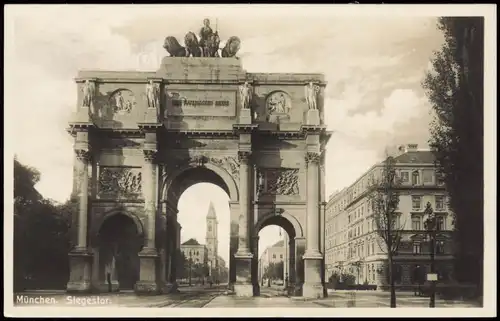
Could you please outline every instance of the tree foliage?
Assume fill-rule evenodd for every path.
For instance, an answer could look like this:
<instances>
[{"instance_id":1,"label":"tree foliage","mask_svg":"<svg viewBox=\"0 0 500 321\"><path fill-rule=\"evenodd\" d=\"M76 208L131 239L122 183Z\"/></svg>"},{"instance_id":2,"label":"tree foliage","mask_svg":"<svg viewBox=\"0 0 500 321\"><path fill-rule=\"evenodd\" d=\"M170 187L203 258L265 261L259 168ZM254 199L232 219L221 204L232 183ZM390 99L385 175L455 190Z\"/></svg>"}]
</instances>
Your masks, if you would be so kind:
<instances>
[{"instance_id":1,"label":"tree foliage","mask_svg":"<svg viewBox=\"0 0 500 321\"><path fill-rule=\"evenodd\" d=\"M378 238L381 249L387 253L390 278L391 296L391 307L396 307L396 300L394 279L393 272L393 258L397 253L401 240L402 233L404 228L404 224L397 225L399 215L398 210L400 192L399 189L401 182L397 176L395 166L397 161L392 157L388 156L384 162L379 177L373 177L368 196L372 209L375 225L379 238Z\"/></svg>"},{"instance_id":2,"label":"tree foliage","mask_svg":"<svg viewBox=\"0 0 500 321\"><path fill-rule=\"evenodd\" d=\"M456 265L455 270L458 281L473 282L482 288L483 239L483 152L483 129L484 25L484 17L443 17L438 20L438 28L444 33L445 41L442 47L435 55L432 61L433 70L428 73L422 84L431 103L435 116L431 124L431 138L429 142L435 153L437 167L445 183L450 199L449 205L455 216L455 222Z\"/></svg>"},{"instance_id":3,"label":"tree foliage","mask_svg":"<svg viewBox=\"0 0 500 321\"><path fill-rule=\"evenodd\" d=\"M35 188L35 184L40 180L40 173L36 169L23 165L15 158L14 163L14 264L14 289L18 291L30 288L64 288L68 279L69 272L68 261L68 253L71 246L69 236L70 218L75 215L68 208L69 204L57 204L50 200L44 199Z\"/></svg>"},{"instance_id":4,"label":"tree foliage","mask_svg":"<svg viewBox=\"0 0 500 321\"><path fill-rule=\"evenodd\" d=\"M280 279L284 279L284 264L283 260L278 262L271 262L265 269L264 274L264 278L270 279L273 280Z\"/></svg>"}]
</instances>

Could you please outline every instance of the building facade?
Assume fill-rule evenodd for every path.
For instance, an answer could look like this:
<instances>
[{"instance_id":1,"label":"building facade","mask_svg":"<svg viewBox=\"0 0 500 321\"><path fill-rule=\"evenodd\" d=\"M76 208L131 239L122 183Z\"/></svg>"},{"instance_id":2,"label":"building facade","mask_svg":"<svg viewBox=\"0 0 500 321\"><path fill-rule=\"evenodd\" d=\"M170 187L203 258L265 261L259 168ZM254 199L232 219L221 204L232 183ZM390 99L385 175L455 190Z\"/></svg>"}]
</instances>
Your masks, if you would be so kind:
<instances>
[{"instance_id":1,"label":"building facade","mask_svg":"<svg viewBox=\"0 0 500 321\"><path fill-rule=\"evenodd\" d=\"M180 249L183 254L187 260L191 260L192 264L208 264L208 248L203 244L201 244L195 239L192 238L187 241L181 244L181 248Z\"/></svg>"},{"instance_id":2,"label":"building facade","mask_svg":"<svg viewBox=\"0 0 500 321\"><path fill-rule=\"evenodd\" d=\"M281 240L265 249L263 253L259 259L259 280L263 280L262 279L268 266L273 263L275 264L281 262L286 262L287 258L285 244L285 240ZM284 263L283 279L286 272L285 264Z\"/></svg>"},{"instance_id":3,"label":"building facade","mask_svg":"<svg viewBox=\"0 0 500 321\"><path fill-rule=\"evenodd\" d=\"M418 145L410 144L401 149L396 158L396 173L402 183L398 186L400 199L397 211L396 228L401 231L402 239L394 260L396 286L403 288L409 287L425 279L425 274L430 271L430 242L424 227L425 218L424 210L429 201L437 217L439 233L437 237L435 263L440 282L447 282L453 275L452 266L453 252L451 236L453 228L453 217L447 206L447 195L444 185L436 171L433 153L427 150L418 150ZM325 263L327 278L335 272L348 273L354 276L357 283L378 285L379 289L384 289L388 283L387 251L377 232L376 224L367 191L373 180L380 176L383 168L383 164L376 164L350 186L331 196L327 205L325 231L326 242Z\"/></svg>"}]
</instances>

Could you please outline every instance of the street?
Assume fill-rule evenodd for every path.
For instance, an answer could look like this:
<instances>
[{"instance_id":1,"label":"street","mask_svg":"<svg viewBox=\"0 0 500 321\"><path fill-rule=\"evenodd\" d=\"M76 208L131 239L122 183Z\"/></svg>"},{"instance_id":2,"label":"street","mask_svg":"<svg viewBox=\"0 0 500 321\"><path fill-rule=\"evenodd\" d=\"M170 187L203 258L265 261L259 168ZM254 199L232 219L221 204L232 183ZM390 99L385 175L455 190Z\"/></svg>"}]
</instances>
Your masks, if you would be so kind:
<instances>
[{"instance_id":1,"label":"street","mask_svg":"<svg viewBox=\"0 0 500 321\"><path fill-rule=\"evenodd\" d=\"M165 295L145 296L137 296L131 291L117 293L81 296L71 296L62 291L34 291L23 293L19 293L14 296L14 306L36 306L45 305L71 307L139 307L172 308L222 308L226 307L245 308L278 308L283 307L300 308L304 307L317 308L344 308L389 307L389 293L369 291L341 291L331 292L327 298L312 300L305 300L300 297L289 297L284 295L282 288L270 287L272 288L262 287L260 296L250 298L227 295L225 286L213 287L199 286L195 287L181 287L179 293ZM429 298L421 297L414 297L410 292L402 292L397 294L397 307L428 307ZM471 307L477 307L477 305L468 302L448 301L436 299L436 308Z\"/></svg>"}]
</instances>

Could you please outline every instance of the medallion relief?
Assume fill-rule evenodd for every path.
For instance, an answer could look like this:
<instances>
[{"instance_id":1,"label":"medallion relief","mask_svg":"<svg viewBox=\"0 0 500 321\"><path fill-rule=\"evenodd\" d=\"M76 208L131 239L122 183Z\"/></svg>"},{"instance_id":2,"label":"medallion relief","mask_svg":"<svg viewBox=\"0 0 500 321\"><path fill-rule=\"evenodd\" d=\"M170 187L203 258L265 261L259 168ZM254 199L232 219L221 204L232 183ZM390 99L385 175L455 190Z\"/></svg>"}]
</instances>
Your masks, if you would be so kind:
<instances>
[{"instance_id":1,"label":"medallion relief","mask_svg":"<svg viewBox=\"0 0 500 321\"><path fill-rule=\"evenodd\" d=\"M99 177L99 196L108 195L112 195L127 198L137 198L141 196L142 192L142 175L141 168L113 167L101 167Z\"/></svg>"},{"instance_id":2,"label":"medallion relief","mask_svg":"<svg viewBox=\"0 0 500 321\"><path fill-rule=\"evenodd\" d=\"M109 105L115 113L120 114L129 114L136 105L135 97L131 91L126 89L121 89L114 92L111 96L109 101Z\"/></svg>"},{"instance_id":3,"label":"medallion relief","mask_svg":"<svg viewBox=\"0 0 500 321\"><path fill-rule=\"evenodd\" d=\"M291 100L290 96L286 93L282 91L275 91L268 96L266 100L266 117L267 121L272 122L278 122L281 120L289 120L290 116L289 116L291 109Z\"/></svg>"},{"instance_id":4,"label":"medallion relief","mask_svg":"<svg viewBox=\"0 0 500 321\"><path fill-rule=\"evenodd\" d=\"M287 196L299 194L299 169L279 168L274 168L262 169L262 168L257 171L258 178L257 191L258 195L287 195Z\"/></svg>"}]
</instances>

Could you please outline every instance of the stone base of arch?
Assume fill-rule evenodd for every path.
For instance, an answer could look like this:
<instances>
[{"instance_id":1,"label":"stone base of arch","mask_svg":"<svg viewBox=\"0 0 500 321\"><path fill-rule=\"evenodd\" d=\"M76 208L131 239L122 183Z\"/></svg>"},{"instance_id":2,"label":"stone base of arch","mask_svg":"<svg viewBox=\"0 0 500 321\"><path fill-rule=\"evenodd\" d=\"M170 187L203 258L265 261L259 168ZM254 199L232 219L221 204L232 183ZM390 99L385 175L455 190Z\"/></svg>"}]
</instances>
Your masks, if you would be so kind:
<instances>
[{"instance_id":1,"label":"stone base of arch","mask_svg":"<svg viewBox=\"0 0 500 321\"><path fill-rule=\"evenodd\" d=\"M321 254L317 254L309 255L305 254L303 258L304 260L304 283L302 287L302 296L305 298L322 298L325 296L321 270L322 268L322 258Z\"/></svg>"},{"instance_id":2,"label":"stone base of arch","mask_svg":"<svg viewBox=\"0 0 500 321\"><path fill-rule=\"evenodd\" d=\"M164 286L162 286L157 278L156 268L159 258L157 250L153 248L145 248L139 253L140 267L140 275L139 279L136 283L134 289L135 293L142 295L153 295L161 293Z\"/></svg>"},{"instance_id":3,"label":"stone base of arch","mask_svg":"<svg viewBox=\"0 0 500 321\"><path fill-rule=\"evenodd\" d=\"M70 272L70 276L67 285L67 292L72 293L87 293L92 291L91 278L92 273L91 269L92 265L92 254L85 248L76 248L69 253Z\"/></svg>"},{"instance_id":4,"label":"stone base of arch","mask_svg":"<svg viewBox=\"0 0 500 321\"><path fill-rule=\"evenodd\" d=\"M253 256L251 253L243 254L235 253L236 275L236 280L234 284L234 292L236 296L243 297L252 297L254 294L254 286L252 280L252 264Z\"/></svg>"}]
</instances>

